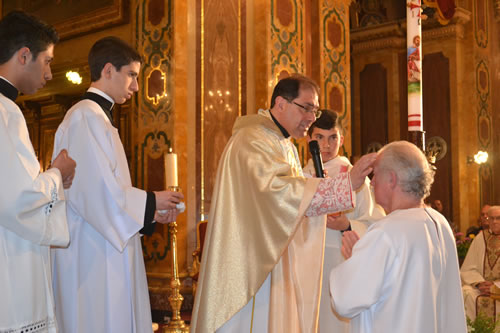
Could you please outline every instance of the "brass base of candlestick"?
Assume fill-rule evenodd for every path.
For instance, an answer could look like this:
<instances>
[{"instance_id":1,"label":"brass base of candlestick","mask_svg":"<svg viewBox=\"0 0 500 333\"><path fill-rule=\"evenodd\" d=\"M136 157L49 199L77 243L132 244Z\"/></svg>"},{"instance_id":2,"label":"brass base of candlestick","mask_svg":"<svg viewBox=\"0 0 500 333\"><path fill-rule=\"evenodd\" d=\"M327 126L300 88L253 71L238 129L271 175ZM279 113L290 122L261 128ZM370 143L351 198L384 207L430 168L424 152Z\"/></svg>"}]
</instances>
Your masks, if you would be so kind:
<instances>
[{"instance_id":1,"label":"brass base of candlestick","mask_svg":"<svg viewBox=\"0 0 500 333\"><path fill-rule=\"evenodd\" d=\"M177 250L177 243L176 239L177 229L177 222L173 222L169 224L169 232L171 236L172 262L172 271L173 273L170 285L173 293L169 296L169 302L171 306L172 310L172 319L162 331L164 333L172 333L189 332L189 326L184 323L180 316L180 310L182 305L183 299L182 295L180 293L180 281L178 277ZM169 190L174 190L169 187Z\"/></svg>"},{"instance_id":2,"label":"brass base of candlestick","mask_svg":"<svg viewBox=\"0 0 500 333\"><path fill-rule=\"evenodd\" d=\"M408 141L413 143L419 148L423 151L426 156L427 160L431 165L432 169L436 170L436 166L435 168L434 164L436 161L436 155L429 151L427 151L425 144L425 131L409 131L408 134Z\"/></svg>"}]
</instances>

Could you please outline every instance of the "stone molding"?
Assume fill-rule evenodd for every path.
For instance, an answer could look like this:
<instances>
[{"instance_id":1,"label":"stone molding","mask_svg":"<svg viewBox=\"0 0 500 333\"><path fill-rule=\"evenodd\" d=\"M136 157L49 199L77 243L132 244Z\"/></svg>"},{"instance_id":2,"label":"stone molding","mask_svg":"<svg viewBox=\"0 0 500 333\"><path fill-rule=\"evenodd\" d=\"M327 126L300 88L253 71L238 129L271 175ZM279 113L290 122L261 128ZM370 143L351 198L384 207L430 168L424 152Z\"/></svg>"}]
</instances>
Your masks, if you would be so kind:
<instances>
[{"instance_id":1,"label":"stone molding","mask_svg":"<svg viewBox=\"0 0 500 333\"><path fill-rule=\"evenodd\" d=\"M406 48L406 20L399 20L375 26L364 27L351 30L351 38L352 54L354 55L369 51L371 52L379 50L395 48L396 49ZM425 22L423 28L423 42L433 41L443 39L463 39L465 34L465 26L471 21L471 12L461 8L457 8L454 16L450 23L444 26L440 24L435 20L430 20ZM495 1L500 3L500 0Z\"/></svg>"}]
</instances>

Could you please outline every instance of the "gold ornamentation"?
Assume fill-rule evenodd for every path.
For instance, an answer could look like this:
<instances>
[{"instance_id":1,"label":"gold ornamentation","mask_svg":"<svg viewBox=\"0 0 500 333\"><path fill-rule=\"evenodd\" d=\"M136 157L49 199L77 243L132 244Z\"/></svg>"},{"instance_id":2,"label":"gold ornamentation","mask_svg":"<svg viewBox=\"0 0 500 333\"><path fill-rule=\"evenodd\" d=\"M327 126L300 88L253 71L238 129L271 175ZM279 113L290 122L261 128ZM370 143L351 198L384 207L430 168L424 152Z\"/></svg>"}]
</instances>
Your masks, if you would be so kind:
<instances>
[{"instance_id":1,"label":"gold ornamentation","mask_svg":"<svg viewBox=\"0 0 500 333\"><path fill-rule=\"evenodd\" d=\"M178 275L177 250L177 242L176 238L177 232L177 223L174 221L168 225L170 234L172 254L172 278L170 282L172 293L169 297L169 301L172 309L172 318L168 325L163 329L163 333L172 333L189 332L189 325L186 325L180 316L180 311L183 300L183 297L180 293L180 281ZM172 191L179 192L180 188L176 186L169 186L167 190Z\"/></svg>"}]
</instances>

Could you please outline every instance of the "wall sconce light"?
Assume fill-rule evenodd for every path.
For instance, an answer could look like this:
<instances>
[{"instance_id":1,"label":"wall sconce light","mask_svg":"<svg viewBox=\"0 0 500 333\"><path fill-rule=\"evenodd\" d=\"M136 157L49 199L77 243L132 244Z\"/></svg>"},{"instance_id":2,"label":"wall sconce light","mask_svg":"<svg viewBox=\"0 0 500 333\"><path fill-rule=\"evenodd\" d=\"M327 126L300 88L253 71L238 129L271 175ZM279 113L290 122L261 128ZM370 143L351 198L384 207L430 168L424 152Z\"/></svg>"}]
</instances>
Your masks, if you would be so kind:
<instances>
[{"instance_id":1,"label":"wall sconce light","mask_svg":"<svg viewBox=\"0 0 500 333\"><path fill-rule=\"evenodd\" d=\"M479 151L472 157L468 156L467 159L467 163L469 164L474 163L479 164L479 165L487 162L488 158L488 153L485 151Z\"/></svg>"},{"instance_id":2,"label":"wall sconce light","mask_svg":"<svg viewBox=\"0 0 500 333\"><path fill-rule=\"evenodd\" d=\"M82 78L79 74L78 72L69 71L66 73L66 77L71 83L76 84L78 85L82 83Z\"/></svg>"}]
</instances>

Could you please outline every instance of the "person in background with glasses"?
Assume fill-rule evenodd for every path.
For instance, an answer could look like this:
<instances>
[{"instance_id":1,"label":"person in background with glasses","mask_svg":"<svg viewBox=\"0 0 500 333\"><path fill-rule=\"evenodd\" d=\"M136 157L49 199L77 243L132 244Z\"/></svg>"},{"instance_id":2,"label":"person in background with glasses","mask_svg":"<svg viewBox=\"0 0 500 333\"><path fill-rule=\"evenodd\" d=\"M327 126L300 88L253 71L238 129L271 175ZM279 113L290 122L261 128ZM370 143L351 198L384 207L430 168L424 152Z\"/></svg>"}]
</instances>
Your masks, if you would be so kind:
<instances>
[{"instance_id":1,"label":"person in background with glasses","mask_svg":"<svg viewBox=\"0 0 500 333\"><path fill-rule=\"evenodd\" d=\"M487 212L491 206L487 204L481 208L479 219L478 217L477 221L477 225L473 225L468 228L466 232L467 237L468 236L472 234L476 235L482 230L488 230L489 228L488 216Z\"/></svg>"},{"instance_id":2,"label":"person in background with glasses","mask_svg":"<svg viewBox=\"0 0 500 333\"><path fill-rule=\"evenodd\" d=\"M371 172L375 154L362 157L349 173L343 173L334 178L304 178L297 151L291 139L303 138L311 124L320 116L318 98L319 89L315 82L301 75L295 75L278 81L271 98L271 109L259 110L258 114L240 117L235 122L232 135L220 159L208 222L198 287L195 299L191 328L192 333L207 332L317 332L318 315L325 230L325 214L353 208L353 192L364 184L365 176Z\"/></svg>"},{"instance_id":3,"label":"person in background with glasses","mask_svg":"<svg viewBox=\"0 0 500 333\"><path fill-rule=\"evenodd\" d=\"M475 319L477 314L481 312L494 319L500 310L500 302L490 298L492 289L495 289L494 283L500 280L500 205L489 207L486 220L489 224L489 229L484 229L476 236L472 242L461 269L461 276L463 284L463 290L466 314L471 320ZM500 290L496 289L498 294Z\"/></svg>"}]
</instances>

